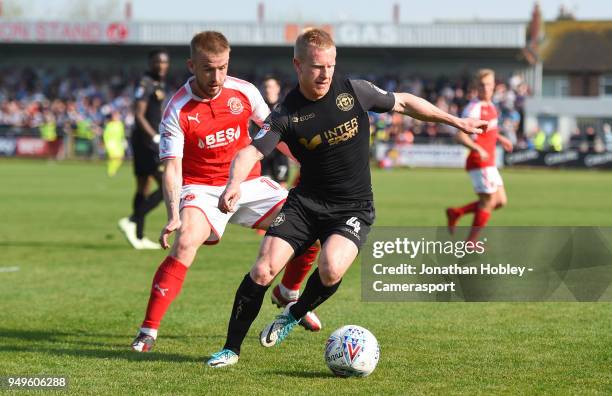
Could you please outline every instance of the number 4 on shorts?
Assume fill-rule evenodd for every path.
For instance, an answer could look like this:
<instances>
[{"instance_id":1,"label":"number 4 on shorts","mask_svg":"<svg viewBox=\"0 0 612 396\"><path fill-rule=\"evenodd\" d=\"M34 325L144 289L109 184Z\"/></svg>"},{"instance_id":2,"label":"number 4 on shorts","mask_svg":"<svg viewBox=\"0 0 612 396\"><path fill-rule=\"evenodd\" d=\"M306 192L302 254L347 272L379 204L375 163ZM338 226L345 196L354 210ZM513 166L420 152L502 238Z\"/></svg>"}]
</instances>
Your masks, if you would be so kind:
<instances>
[{"instance_id":1,"label":"number 4 on shorts","mask_svg":"<svg viewBox=\"0 0 612 396\"><path fill-rule=\"evenodd\" d=\"M360 229L360 223L357 218L358 217L351 217L346 223L348 225L352 227L355 233L359 233Z\"/></svg>"}]
</instances>

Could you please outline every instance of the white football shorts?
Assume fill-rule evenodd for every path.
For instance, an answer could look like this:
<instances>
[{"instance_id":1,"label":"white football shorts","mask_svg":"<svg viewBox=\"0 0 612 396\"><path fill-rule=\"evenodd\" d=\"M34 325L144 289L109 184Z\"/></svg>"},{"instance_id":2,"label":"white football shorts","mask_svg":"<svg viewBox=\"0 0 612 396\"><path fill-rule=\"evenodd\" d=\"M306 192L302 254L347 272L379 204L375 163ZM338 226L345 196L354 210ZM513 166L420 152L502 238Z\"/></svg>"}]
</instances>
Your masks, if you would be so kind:
<instances>
[{"instance_id":1,"label":"white football shorts","mask_svg":"<svg viewBox=\"0 0 612 396\"><path fill-rule=\"evenodd\" d=\"M503 186L503 181L501 176L497 168L492 166L482 168L469 170L468 172L470 176L475 193L481 193L492 194L496 192L500 186Z\"/></svg>"},{"instance_id":2,"label":"white football shorts","mask_svg":"<svg viewBox=\"0 0 612 396\"><path fill-rule=\"evenodd\" d=\"M211 227L211 233L205 244L214 244L218 243L223 234L228 222L248 227L255 228L277 208L285 202L288 192L277 183L266 177L259 177L241 183L241 197L236 206L236 211L232 213L223 213L218 208L219 198L226 186L194 185L184 185L181 192L180 210L189 207L197 208L205 215Z\"/></svg>"}]
</instances>

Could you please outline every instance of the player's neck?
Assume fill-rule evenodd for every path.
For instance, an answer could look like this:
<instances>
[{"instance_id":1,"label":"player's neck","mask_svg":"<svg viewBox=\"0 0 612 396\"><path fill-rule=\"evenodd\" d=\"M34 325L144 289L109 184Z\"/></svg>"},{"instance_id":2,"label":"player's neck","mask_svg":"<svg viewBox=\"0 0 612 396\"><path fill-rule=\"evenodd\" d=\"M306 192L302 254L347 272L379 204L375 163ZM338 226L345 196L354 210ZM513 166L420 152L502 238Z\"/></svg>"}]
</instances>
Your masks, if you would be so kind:
<instances>
[{"instance_id":1,"label":"player's neck","mask_svg":"<svg viewBox=\"0 0 612 396\"><path fill-rule=\"evenodd\" d=\"M313 102L319 100L324 97L327 93L327 92L323 95L318 96L318 95L311 93L305 92L301 85L298 85L299 90L302 95L308 100Z\"/></svg>"}]
</instances>

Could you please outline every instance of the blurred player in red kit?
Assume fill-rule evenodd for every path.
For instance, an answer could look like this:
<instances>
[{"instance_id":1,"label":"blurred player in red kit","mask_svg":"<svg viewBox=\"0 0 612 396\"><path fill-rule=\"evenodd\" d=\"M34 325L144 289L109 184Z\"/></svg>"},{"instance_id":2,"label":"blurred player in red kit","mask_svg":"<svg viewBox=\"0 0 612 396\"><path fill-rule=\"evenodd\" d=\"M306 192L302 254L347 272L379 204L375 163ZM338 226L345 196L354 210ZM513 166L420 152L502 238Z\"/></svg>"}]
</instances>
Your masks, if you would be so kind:
<instances>
[{"instance_id":1,"label":"blurred player in red kit","mask_svg":"<svg viewBox=\"0 0 612 396\"><path fill-rule=\"evenodd\" d=\"M482 134L469 136L463 133L457 133L456 140L470 150L466 163L466 169L470 176L474 190L478 196L478 200L461 207L446 208L449 233L453 234L457 223L463 214L474 213L472 226L467 240L475 241L481 228L486 225L493 211L506 205L507 197L502 178L496 166L496 142L500 142L504 150L512 152L513 146L510 140L499 134L497 109L492 101L495 84L495 72L490 69L481 69L475 74L474 83L478 92L478 96L468 104L464 110L463 117L477 118L488 122L487 131Z\"/></svg>"}]
</instances>

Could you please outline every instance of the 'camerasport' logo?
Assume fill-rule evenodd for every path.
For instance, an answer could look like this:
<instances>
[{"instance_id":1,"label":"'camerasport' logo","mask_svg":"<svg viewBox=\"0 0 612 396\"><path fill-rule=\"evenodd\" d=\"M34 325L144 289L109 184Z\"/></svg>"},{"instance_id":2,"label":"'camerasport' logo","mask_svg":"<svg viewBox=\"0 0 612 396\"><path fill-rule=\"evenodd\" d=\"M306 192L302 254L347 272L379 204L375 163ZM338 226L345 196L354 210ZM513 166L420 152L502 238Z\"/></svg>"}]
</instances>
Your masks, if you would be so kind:
<instances>
[{"instance_id":1,"label":"'camerasport' logo","mask_svg":"<svg viewBox=\"0 0 612 396\"><path fill-rule=\"evenodd\" d=\"M352 95L348 93L341 93L336 99L336 103L339 109L343 111L348 111L352 109L354 105L354 99Z\"/></svg>"},{"instance_id":2,"label":"'camerasport' logo","mask_svg":"<svg viewBox=\"0 0 612 396\"><path fill-rule=\"evenodd\" d=\"M235 115L241 114L244 108L242 103L240 99L237 97L232 97L228 100L227 104L229 108L231 113Z\"/></svg>"}]
</instances>

